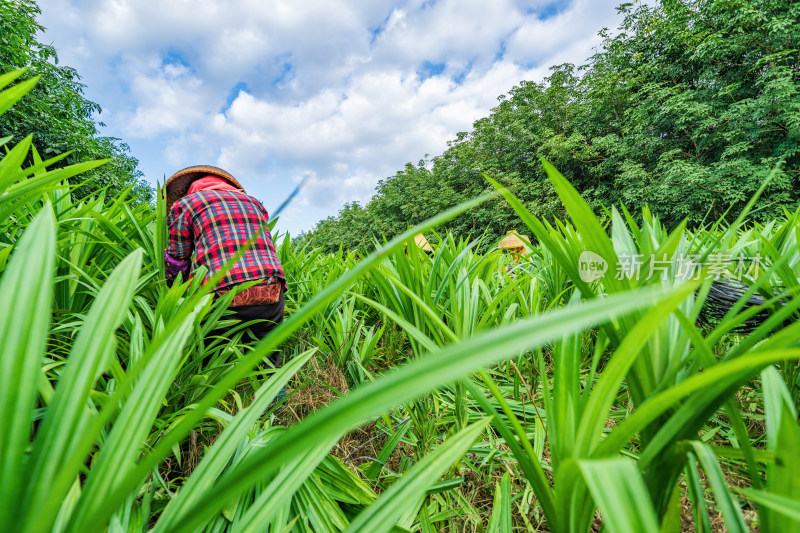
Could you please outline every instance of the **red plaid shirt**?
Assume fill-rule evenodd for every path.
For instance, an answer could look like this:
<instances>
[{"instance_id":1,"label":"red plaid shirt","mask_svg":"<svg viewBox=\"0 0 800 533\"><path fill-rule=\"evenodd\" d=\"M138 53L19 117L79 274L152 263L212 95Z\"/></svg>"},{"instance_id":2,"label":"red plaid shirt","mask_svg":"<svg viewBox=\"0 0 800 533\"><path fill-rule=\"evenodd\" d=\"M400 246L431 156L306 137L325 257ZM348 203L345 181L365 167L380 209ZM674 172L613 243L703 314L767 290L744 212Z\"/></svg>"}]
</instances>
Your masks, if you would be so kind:
<instances>
[{"instance_id":1,"label":"red plaid shirt","mask_svg":"<svg viewBox=\"0 0 800 533\"><path fill-rule=\"evenodd\" d=\"M268 220L268 213L257 200L240 191L218 190L202 190L185 196L173 204L167 220L169 229L169 242L166 252L173 258L180 261L191 259L192 271L202 265L209 269L204 282L236 254L239 248L245 245ZM266 229L249 250L230 268L220 282L218 289L242 282L275 276L280 277L285 289L284 275L268 228Z\"/></svg>"}]
</instances>

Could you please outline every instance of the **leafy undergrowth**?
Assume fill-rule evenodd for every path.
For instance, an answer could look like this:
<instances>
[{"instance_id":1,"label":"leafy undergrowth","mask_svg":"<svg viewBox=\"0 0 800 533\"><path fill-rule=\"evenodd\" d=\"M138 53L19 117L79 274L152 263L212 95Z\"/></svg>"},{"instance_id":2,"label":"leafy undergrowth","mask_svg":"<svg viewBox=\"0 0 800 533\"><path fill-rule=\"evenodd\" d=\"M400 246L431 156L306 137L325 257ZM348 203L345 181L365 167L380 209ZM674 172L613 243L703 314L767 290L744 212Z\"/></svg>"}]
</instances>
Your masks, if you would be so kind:
<instances>
[{"instance_id":1,"label":"leafy undergrowth","mask_svg":"<svg viewBox=\"0 0 800 533\"><path fill-rule=\"evenodd\" d=\"M0 316L0 419L6 431L0 434L0 524L11 531L277 531L583 531L728 530L799 531L800 451L797 297L799 213L790 213L767 224L722 221L690 230L683 223L670 231L646 209L635 217L622 207L599 219L567 180L544 160L543 165L571 220L548 222L533 217L508 189L488 179L536 238L523 256L476 252L482 243L435 234L434 228L494 196L476 198L416 226L364 257L292 245L288 236L275 237L288 282L286 321L258 343L242 342L242 333L210 340L209 333L222 322L233 292L214 300L196 278L167 288L163 280L164 200L161 195L156 213L118 197L74 200L64 180L100 163L86 163L51 171L27 140L10 149L0 163L0 296L5 313ZM741 275L750 289L711 321L699 320L712 284ZM0 110L19 98L31 84L19 83L0 93ZM267 368L266 356L279 347L286 361L280 369ZM434 248L429 255L417 249L412 238L424 231ZM640 276L626 275L625 266L631 257L642 257ZM293 392L282 405L271 405L285 383ZM737 273L737 265L757 259L760 268ZM18 73L0 77L0 88L10 85Z\"/></svg>"}]
</instances>

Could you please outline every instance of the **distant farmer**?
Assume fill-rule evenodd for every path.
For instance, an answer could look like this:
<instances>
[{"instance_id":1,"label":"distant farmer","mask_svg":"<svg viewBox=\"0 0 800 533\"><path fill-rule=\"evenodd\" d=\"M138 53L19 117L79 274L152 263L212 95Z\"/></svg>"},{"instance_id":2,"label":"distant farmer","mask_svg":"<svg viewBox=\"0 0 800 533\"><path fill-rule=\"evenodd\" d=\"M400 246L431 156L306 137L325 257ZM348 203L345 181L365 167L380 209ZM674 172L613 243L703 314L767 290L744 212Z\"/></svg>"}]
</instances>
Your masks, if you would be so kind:
<instances>
[{"instance_id":1,"label":"distant farmer","mask_svg":"<svg viewBox=\"0 0 800 533\"><path fill-rule=\"evenodd\" d=\"M256 280L260 282L235 296L230 306L235 318L244 322L259 321L248 328L257 339L261 339L283 320L285 279L269 230L265 225L269 217L261 203L247 194L235 178L224 170L212 166L200 165L186 168L172 175L166 183L169 241L164 255L167 282L170 287L180 271L186 280L191 272L204 265L208 270L204 283L256 235L257 239L238 261L225 273L215 290L219 297L241 283ZM280 359L277 353L269 357L274 366L280 366Z\"/></svg>"}]
</instances>

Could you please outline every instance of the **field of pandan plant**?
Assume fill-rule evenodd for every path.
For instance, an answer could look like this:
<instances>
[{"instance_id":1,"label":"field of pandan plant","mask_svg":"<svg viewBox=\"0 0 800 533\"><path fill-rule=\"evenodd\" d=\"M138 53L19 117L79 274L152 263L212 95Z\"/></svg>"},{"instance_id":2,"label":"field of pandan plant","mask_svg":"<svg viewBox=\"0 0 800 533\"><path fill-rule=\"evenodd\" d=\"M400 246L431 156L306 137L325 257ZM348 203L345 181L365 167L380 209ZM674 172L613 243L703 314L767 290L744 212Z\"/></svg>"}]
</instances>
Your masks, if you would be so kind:
<instances>
[{"instance_id":1,"label":"field of pandan plant","mask_svg":"<svg viewBox=\"0 0 800 533\"><path fill-rule=\"evenodd\" d=\"M732 223L709 221L703 228L665 228L654 215L611 208L599 218L558 170L543 162L570 220L545 221L535 218L499 182L493 184L528 228L535 244L522 259L496 250L480 255L480 239L459 242L435 227L486 200L483 196L441 214L376 247L370 255L328 254L276 237L289 286L286 321L257 345L244 338L210 338L233 293L214 302L207 288L191 281L166 288L161 260L165 241L163 210L133 205L123 196L75 200L65 181L102 163L92 162L49 170L58 158L43 162L28 138L7 149L0 163L0 424L0 530L19 532L157 531L162 532L601 531L800 531L800 428L798 424L800 336L798 288L800 213L789 213L763 226L747 221L747 210ZM0 111L8 110L36 81L14 83L18 72L0 76ZM743 279L749 287L726 305L712 279L726 276ZM580 257L589 250L608 264L600 279L585 282ZM641 256L641 270L658 276L617 276L625 257ZM263 362L278 347L288 362L276 372ZM413 244L417 233L425 233L435 250L427 255ZM291 392L283 402L272 403L285 383ZM685 257L704 268L687 272Z\"/></svg>"}]
</instances>

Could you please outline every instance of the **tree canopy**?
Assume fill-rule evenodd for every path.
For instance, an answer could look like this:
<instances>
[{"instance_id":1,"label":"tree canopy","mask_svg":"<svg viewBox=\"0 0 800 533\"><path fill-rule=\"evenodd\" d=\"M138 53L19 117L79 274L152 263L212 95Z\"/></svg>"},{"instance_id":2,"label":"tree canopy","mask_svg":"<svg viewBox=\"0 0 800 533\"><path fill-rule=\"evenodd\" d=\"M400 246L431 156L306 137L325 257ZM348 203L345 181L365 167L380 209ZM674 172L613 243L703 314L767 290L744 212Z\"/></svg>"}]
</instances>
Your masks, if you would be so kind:
<instances>
[{"instance_id":1,"label":"tree canopy","mask_svg":"<svg viewBox=\"0 0 800 533\"><path fill-rule=\"evenodd\" d=\"M349 203L337 216L321 221L307 239L327 249L370 246L380 235L392 236L438 212L490 189L484 173L510 187L534 214L547 218L564 215L555 193L544 174L538 158L547 157L578 189L595 209L621 202L633 210L646 203L666 223L674 225L686 217L693 226L723 215L736 216L776 165L780 169L755 207L755 216L765 220L797 206L800 195L800 24L800 2L785 0L662 0L657 6L629 2L618 7L625 19L617 32L602 31L603 42L598 52L581 65L555 65L542 83L523 81L501 97L490 115L475 122L471 131L459 133L442 155L404 168L378 184L374 197L364 206ZM492 241L521 224L501 199L483 205L453 221L447 228L462 236L486 234Z\"/></svg>"},{"instance_id":2,"label":"tree canopy","mask_svg":"<svg viewBox=\"0 0 800 533\"><path fill-rule=\"evenodd\" d=\"M0 118L0 137L12 136L15 142L32 133L34 146L45 159L70 151L70 155L57 165L65 165L88 160L109 159L108 163L82 176L81 187L75 192L80 197L106 187L109 194L116 195L125 188L133 186L132 196L140 201L149 201L153 195L150 187L140 179L142 175L136 159L130 155L128 146L115 138L101 135L98 129L104 124L95 122L94 116L101 111L100 106L84 97L80 77L74 68L59 65L56 49L40 42L37 34L44 29L35 19L41 11L33 0L0 0L0 73L27 67L25 75L18 82L37 76L41 77L33 90Z\"/></svg>"}]
</instances>

